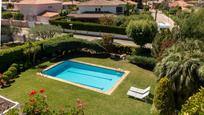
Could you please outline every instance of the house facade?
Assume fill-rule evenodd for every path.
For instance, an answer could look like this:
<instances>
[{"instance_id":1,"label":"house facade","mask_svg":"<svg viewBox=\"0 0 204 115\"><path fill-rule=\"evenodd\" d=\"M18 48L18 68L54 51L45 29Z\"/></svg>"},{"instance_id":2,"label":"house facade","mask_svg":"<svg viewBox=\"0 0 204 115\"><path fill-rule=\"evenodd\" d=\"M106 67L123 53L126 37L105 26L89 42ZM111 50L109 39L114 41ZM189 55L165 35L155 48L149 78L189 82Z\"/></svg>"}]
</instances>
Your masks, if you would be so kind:
<instances>
[{"instance_id":1,"label":"house facade","mask_svg":"<svg viewBox=\"0 0 204 115\"><path fill-rule=\"evenodd\" d=\"M24 16L25 20L31 21L35 21L37 20L37 16L38 16L46 12L54 12L59 13L62 8L62 2L54 0L23 0L14 4L15 9L18 9Z\"/></svg>"},{"instance_id":2,"label":"house facade","mask_svg":"<svg viewBox=\"0 0 204 115\"><path fill-rule=\"evenodd\" d=\"M91 0L86 2L82 2L78 5L79 9L78 12L79 14L86 13L106 13L119 14L123 14L125 10L125 8L126 2L119 0Z\"/></svg>"}]
</instances>

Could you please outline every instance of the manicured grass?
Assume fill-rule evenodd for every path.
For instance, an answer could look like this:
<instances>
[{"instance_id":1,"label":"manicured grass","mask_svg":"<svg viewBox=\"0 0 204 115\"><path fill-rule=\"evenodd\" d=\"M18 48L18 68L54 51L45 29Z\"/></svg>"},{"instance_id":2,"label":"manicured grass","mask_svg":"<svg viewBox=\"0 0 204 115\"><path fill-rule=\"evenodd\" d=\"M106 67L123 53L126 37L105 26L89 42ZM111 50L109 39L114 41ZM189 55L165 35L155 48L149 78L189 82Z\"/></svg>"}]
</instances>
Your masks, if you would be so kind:
<instances>
[{"instance_id":1,"label":"manicured grass","mask_svg":"<svg viewBox=\"0 0 204 115\"><path fill-rule=\"evenodd\" d=\"M126 94L130 86L134 86L144 88L150 85L152 89L151 90L151 94L153 94L153 91L156 80L156 78L151 71L148 71L138 67L125 61L114 61L108 58L92 58L83 57L79 58L74 58L74 59L86 62L91 63L117 68L121 68L125 70L129 70L130 73L127 77L111 95L106 95L102 94L89 90L81 88L51 79L40 77L35 74L41 69L32 68L22 73L20 77L16 79L16 80L9 88L0 89L0 94L7 97L19 102L23 104L28 98L28 94L32 89L38 90L42 88L46 88L46 93L48 97L48 102L52 109L61 109L69 105L75 105L76 98L80 98L83 102L84 101L86 105L85 114L89 115L93 114L102 115L146 115L150 114L151 104L151 99L147 102L142 101L129 98ZM49 65L53 63L48 61L44 63Z\"/></svg>"}]
</instances>

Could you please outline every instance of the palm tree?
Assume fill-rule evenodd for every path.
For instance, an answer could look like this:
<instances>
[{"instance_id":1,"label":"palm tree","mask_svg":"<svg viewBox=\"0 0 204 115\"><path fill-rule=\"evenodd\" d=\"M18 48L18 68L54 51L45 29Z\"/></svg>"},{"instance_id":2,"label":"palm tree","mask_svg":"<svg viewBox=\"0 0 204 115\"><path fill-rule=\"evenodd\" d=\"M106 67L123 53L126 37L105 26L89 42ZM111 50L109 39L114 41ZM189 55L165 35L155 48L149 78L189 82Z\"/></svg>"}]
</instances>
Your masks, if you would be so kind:
<instances>
[{"instance_id":1,"label":"palm tree","mask_svg":"<svg viewBox=\"0 0 204 115\"><path fill-rule=\"evenodd\" d=\"M175 101L175 102L177 109L180 109L185 100L195 92L197 91L202 84L204 76L204 71L202 71L204 67L204 48L202 44L204 43L204 42L196 40L189 40L181 42L180 42L176 44L167 50L163 53L162 60L156 65L155 69L155 73L158 77L159 80L164 77L166 76L169 78L172 83L172 90L174 91Z\"/></svg>"}]
</instances>

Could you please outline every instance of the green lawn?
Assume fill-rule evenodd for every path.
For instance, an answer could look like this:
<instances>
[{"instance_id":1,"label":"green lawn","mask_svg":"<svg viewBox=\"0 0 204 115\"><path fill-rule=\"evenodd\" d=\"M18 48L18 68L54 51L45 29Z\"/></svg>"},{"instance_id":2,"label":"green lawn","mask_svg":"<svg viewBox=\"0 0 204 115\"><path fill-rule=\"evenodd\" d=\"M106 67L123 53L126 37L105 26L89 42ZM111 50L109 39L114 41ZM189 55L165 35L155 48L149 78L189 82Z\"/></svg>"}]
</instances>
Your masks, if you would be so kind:
<instances>
[{"instance_id":1,"label":"green lawn","mask_svg":"<svg viewBox=\"0 0 204 115\"><path fill-rule=\"evenodd\" d=\"M149 99L148 103L133 99L128 97L126 94L130 86L134 86L142 88L148 87L146 86L151 85L151 94L153 94L153 91L156 80L156 78L151 71L148 71L138 67L125 61L114 61L108 58L90 58L83 57L79 58L74 58L74 59L86 62L107 66L117 68L119 67L125 70L129 70L130 74L127 77L111 95L106 95L102 94L89 90L81 88L51 79L41 77L36 75L37 72L41 70L33 68L26 71L21 74L21 77L17 78L15 82L9 88L0 89L0 94L18 102L23 103L28 100L28 93L33 89L37 90L41 88L46 88L46 93L48 97L48 102L50 106L54 109L60 109L66 106L75 104L76 99L79 98L84 101L86 105L85 114L90 115L94 114L101 115L146 115L150 114L151 104L151 99ZM48 64L52 64L52 62L44 62Z\"/></svg>"}]
</instances>

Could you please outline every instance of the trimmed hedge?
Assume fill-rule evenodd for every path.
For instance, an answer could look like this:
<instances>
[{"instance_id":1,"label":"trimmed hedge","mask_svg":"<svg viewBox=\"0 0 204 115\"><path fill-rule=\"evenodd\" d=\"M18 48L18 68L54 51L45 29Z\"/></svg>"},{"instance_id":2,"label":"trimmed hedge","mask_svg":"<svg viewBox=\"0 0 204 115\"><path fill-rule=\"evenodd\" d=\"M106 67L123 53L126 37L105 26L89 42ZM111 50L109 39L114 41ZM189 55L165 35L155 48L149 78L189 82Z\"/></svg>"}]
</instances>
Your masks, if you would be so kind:
<instances>
[{"instance_id":1,"label":"trimmed hedge","mask_svg":"<svg viewBox=\"0 0 204 115\"><path fill-rule=\"evenodd\" d=\"M155 68L156 63L156 59L151 57L139 56L133 55L135 56L130 56L128 59L130 62L144 68L151 70L153 70L154 66Z\"/></svg>"},{"instance_id":2,"label":"trimmed hedge","mask_svg":"<svg viewBox=\"0 0 204 115\"><path fill-rule=\"evenodd\" d=\"M42 59L44 57L48 57L46 58L52 57L58 54L62 54L62 52L67 51L75 51L80 50L84 48L91 50L93 50L99 53L105 52L105 50L103 47L98 44L94 42L90 42L85 40L78 39L71 37L68 35L63 35L65 36L56 37L51 39L41 40L43 41L38 41L31 43L33 44L32 47L40 47L40 48L36 54L37 54L35 60L35 61L38 60ZM29 48L30 48L29 44L25 44L20 46L0 50L0 71L4 71L13 63L20 63L25 64L25 60L27 60L27 56L23 52Z\"/></svg>"},{"instance_id":3,"label":"trimmed hedge","mask_svg":"<svg viewBox=\"0 0 204 115\"><path fill-rule=\"evenodd\" d=\"M16 20L23 20L24 19L24 15L19 12L2 12L2 18L5 19L11 19L12 18Z\"/></svg>"},{"instance_id":4,"label":"trimmed hedge","mask_svg":"<svg viewBox=\"0 0 204 115\"><path fill-rule=\"evenodd\" d=\"M72 27L72 29L77 30L84 30L88 31L101 32L114 33L119 34L126 35L125 28L116 26L110 26L93 23L81 22L74 21L58 20L50 20L50 24L57 25L58 27L58 25L62 27L63 28L67 29L71 29L70 24L74 25Z\"/></svg>"}]
</instances>

